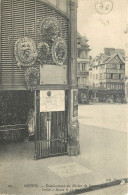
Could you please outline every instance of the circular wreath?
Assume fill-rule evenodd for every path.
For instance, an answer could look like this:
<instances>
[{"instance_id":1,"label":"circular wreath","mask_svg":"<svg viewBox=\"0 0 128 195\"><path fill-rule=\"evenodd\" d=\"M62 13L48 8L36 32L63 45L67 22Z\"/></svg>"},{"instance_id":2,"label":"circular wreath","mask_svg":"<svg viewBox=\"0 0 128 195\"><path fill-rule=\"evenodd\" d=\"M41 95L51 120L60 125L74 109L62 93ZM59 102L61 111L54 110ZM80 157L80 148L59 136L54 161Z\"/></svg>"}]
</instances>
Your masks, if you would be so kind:
<instances>
[{"instance_id":1,"label":"circular wreath","mask_svg":"<svg viewBox=\"0 0 128 195\"><path fill-rule=\"evenodd\" d=\"M29 66L35 63L37 57L37 53L36 48L34 41L31 38L25 37L23 38L18 39L15 43L15 46L14 51L16 60L19 67L22 66Z\"/></svg>"},{"instance_id":2,"label":"circular wreath","mask_svg":"<svg viewBox=\"0 0 128 195\"><path fill-rule=\"evenodd\" d=\"M56 64L60 65L64 65L63 64L66 59L67 55L67 46L65 42L62 38L61 39L60 37L56 39L53 44L52 49L52 54L53 60Z\"/></svg>"},{"instance_id":3,"label":"circular wreath","mask_svg":"<svg viewBox=\"0 0 128 195\"><path fill-rule=\"evenodd\" d=\"M48 18L44 20L41 24L41 28L40 26L41 31L41 35L44 40L51 41L55 41L53 40L59 36L61 36L61 29L60 24L56 18L52 17L48 17Z\"/></svg>"},{"instance_id":4,"label":"circular wreath","mask_svg":"<svg viewBox=\"0 0 128 195\"><path fill-rule=\"evenodd\" d=\"M28 88L31 88L37 85L39 81L39 72L36 68L32 67L30 69L29 67L25 73L25 78L26 84Z\"/></svg>"},{"instance_id":5,"label":"circular wreath","mask_svg":"<svg viewBox=\"0 0 128 195\"><path fill-rule=\"evenodd\" d=\"M38 51L38 58L40 62L45 63L47 59L47 57L49 53L49 47L47 43L43 42L42 42L40 43L39 44L37 49Z\"/></svg>"}]
</instances>

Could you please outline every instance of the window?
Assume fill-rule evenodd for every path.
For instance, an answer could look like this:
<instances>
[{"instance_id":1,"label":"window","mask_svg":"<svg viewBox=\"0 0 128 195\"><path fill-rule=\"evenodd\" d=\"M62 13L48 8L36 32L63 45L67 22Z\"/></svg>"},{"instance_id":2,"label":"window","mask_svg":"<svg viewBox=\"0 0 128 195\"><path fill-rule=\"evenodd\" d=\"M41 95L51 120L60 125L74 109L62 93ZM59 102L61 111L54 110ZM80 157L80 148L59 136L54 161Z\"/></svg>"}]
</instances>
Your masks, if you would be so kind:
<instances>
[{"instance_id":1,"label":"window","mask_svg":"<svg viewBox=\"0 0 128 195\"><path fill-rule=\"evenodd\" d=\"M112 74L114 73L110 74L110 79L114 79L114 74Z\"/></svg>"},{"instance_id":2,"label":"window","mask_svg":"<svg viewBox=\"0 0 128 195\"><path fill-rule=\"evenodd\" d=\"M98 79L98 74L96 74L96 79Z\"/></svg>"},{"instance_id":3,"label":"window","mask_svg":"<svg viewBox=\"0 0 128 195\"><path fill-rule=\"evenodd\" d=\"M120 69L123 69L123 65L121 63L120 65Z\"/></svg>"},{"instance_id":4,"label":"window","mask_svg":"<svg viewBox=\"0 0 128 195\"><path fill-rule=\"evenodd\" d=\"M78 63L77 66L77 70L80 71L80 63Z\"/></svg>"},{"instance_id":5,"label":"window","mask_svg":"<svg viewBox=\"0 0 128 195\"><path fill-rule=\"evenodd\" d=\"M82 84L84 84L85 86L86 82L86 78L84 76L82 79Z\"/></svg>"},{"instance_id":6,"label":"window","mask_svg":"<svg viewBox=\"0 0 128 195\"><path fill-rule=\"evenodd\" d=\"M122 75L120 73L119 75L119 79L122 79Z\"/></svg>"},{"instance_id":7,"label":"window","mask_svg":"<svg viewBox=\"0 0 128 195\"><path fill-rule=\"evenodd\" d=\"M116 64L112 64L112 68L115 69L116 69Z\"/></svg>"},{"instance_id":8,"label":"window","mask_svg":"<svg viewBox=\"0 0 128 195\"><path fill-rule=\"evenodd\" d=\"M47 4L47 2L31 0L2 0L1 2L0 0L1 8L1 14L0 12L1 17L0 21L1 25L1 42L0 40L1 50L0 60L1 62L0 66L1 71L0 74L2 75L0 79L0 86L3 85L3 86L7 85L17 86L18 89L20 86L24 87L24 73L23 68L21 72L17 65L16 59L15 61L14 59L14 55L13 51L15 43L19 38L28 37L29 37L35 41L36 46L39 42L38 32L39 30L39 24L41 20L54 15L57 20L59 20L60 26L62 30L62 35L67 44L69 39L68 34L68 25L70 20L69 20L65 17L59 12ZM48 64L52 63L53 61L52 56L53 55L49 56L47 60ZM67 65L68 61L68 60L64 61ZM37 65L37 69L39 69L39 65Z\"/></svg>"},{"instance_id":9,"label":"window","mask_svg":"<svg viewBox=\"0 0 128 195\"><path fill-rule=\"evenodd\" d=\"M82 71L85 71L85 68L86 64L84 63L82 63Z\"/></svg>"},{"instance_id":10,"label":"window","mask_svg":"<svg viewBox=\"0 0 128 195\"><path fill-rule=\"evenodd\" d=\"M102 79L102 73L99 74L99 79Z\"/></svg>"},{"instance_id":11,"label":"window","mask_svg":"<svg viewBox=\"0 0 128 195\"><path fill-rule=\"evenodd\" d=\"M77 77L77 84L80 84L80 77Z\"/></svg>"}]
</instances>

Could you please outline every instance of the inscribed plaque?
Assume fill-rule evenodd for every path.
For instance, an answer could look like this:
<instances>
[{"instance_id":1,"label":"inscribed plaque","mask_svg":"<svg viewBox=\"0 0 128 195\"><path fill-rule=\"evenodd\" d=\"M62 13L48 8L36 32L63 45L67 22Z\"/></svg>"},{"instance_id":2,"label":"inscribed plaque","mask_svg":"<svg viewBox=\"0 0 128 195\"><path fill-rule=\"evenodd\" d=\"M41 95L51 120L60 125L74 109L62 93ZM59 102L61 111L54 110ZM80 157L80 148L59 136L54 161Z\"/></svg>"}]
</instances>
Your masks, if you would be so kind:
<instances>
[{"instance_id":1,"label":"inscribed plaque","mask_svg":"<svg viewBox=\"0 0 128 195\"><path fill-rule=\"evenodd\" d=\"M67 80L66 75L67 69L65 65L61 66L55 65L42 65L44 66L40 66L40 85L49 84L67 84Z\"/></svg>"},{"instance_id":2,"label":"inscribed plaque","mask_svg":"<svg viewBox=\"0 0 128 195\"><path fill-rule=\"evenodd\" d=\"M43 90L45 91L40 91L40 112L44 112L59 111L65 111L65 91L63 90Z\"/></svg>"}]
</instances>

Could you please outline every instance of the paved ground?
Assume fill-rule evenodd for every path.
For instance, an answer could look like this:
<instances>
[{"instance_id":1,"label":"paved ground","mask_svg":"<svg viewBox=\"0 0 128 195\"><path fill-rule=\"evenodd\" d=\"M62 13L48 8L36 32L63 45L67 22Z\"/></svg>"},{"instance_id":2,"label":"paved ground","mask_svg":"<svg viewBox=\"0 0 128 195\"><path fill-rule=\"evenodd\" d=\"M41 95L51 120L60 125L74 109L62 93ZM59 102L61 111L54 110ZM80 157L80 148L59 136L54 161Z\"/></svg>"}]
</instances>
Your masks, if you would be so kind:
<instances>
[{"instance_id":1,"label":"paved ground","mask_svg":"<svg viewBox=\"0 0 128 195\"><path fill-rule=\"evenodd\" d=\"M93 105L79 105L79 119L80 123L93 126L92 125L106 128L121 131L128 131L128 104L97 104Z\"/></svg>"},{"instance_id":2,"label":"paved ground","mask_svg":"<svg viewBox=\"0 0 128 195\"><path fill-rule=\"evenodd\" d=\"M80 131L80 136L81 154L77 157L73 157L65 156L42 159L37 161L33 160L34 146L33 142L17 144L5 145L0 146L0 194L9 194L24 195L31 194L33 195L60 194L64 191L72 190L83 187L104 183L118 179L128 178L128 173L127 164L128 160L127 149L127 132L125 128L125 117L126 107L123 105L109 105L107 108L106 105L87 105L81 106L80 104L79 109ZM121 195L126 195L127 189L126 184L125 187L120 187L115 193L109 187L108 191L102 190L95 193L92 192L84 194L90 195L92 194L98 195L102 194L103 195L109 194L113 195L118 194L117 191L121 190ZM85 169L82 174L77 173L77 175L72 175L72 166L69 170L69 166L74 165L74 162L79 168L84 167ZM56 166L60 167L66 165L61 175L53 171L50 167ZM100 122L96 122L100 119L100 116L102 116L102 121L104 118L104 123ZM66 174L67 169L70 174L66 177L62 175ZM111 117L114 119L111 122ZM112 123L118 123L118 125Z\"/></svg>"}]
</instances>

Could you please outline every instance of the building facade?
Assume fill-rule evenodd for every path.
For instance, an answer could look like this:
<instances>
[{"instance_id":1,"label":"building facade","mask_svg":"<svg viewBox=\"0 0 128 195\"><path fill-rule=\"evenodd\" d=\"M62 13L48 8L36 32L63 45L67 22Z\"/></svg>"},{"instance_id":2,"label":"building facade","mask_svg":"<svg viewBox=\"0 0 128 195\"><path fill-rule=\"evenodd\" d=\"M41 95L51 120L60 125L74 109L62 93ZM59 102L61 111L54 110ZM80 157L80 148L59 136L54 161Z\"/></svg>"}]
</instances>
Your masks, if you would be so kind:
<instances>
[{"instance_id":1,"label":"building facade","mask_svg":"<svg viewBox=\"0 0 128 195\"><path fill-rule=\"evenodd\" d=\"M79 103L87 103L89 98L89 52L91 49L89 47L87 38L85 36L81 36L78 32L77 35L77 75L78 91L79 91L78 96Z\"/></svg>"},{"instance_id":2,"label":"building facade","mask_svg":"<svg viewBox=\"0 0 128 195\"><path fill-rule=\"evenodd\" d=\"M125 63L124 56L119 53L115 53L115 54L110 55L101 54L101 55L96 57L92 64L90 68L89 75L89 81L90 86L89 87L92 99L94 100L92 101L108 101L112 99L114 101L121 101L121 100L124 96L124 83L125 67Z\"/></svg>"},{"instance_id":3,"label":"building facade","mask_svg":"<svg viewBox=\"0 0 128 195\"><path fill-rule=\"evenodd\" d=\"M125 95L128 100L128 43L126 43L125 46L125 52L126 50L125 57Z\"/></svg>"},{"instance_id":4,"label":"building facade","mask_svg":"<svg viewBox=\"0 0 128 195\"><path fill-rule=\"evenodd\" d=\"M0 42L1 51L0 49L0 142L10 142L22 140L23 142L25 127L27 122L27 118L31 119L31 125L29 122L29 129L32 128L35 140L35 159L64 154L73 155L78 155L80 151L79 142L78 103L77 76L77 59L76 55L77 51L77 0L10 0L1 0L0 2L1 14L0 27L1 25Z\"/></svg>"}]
</instances>

